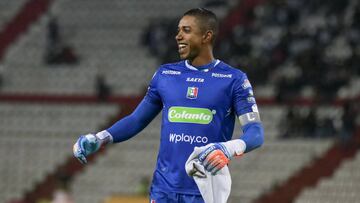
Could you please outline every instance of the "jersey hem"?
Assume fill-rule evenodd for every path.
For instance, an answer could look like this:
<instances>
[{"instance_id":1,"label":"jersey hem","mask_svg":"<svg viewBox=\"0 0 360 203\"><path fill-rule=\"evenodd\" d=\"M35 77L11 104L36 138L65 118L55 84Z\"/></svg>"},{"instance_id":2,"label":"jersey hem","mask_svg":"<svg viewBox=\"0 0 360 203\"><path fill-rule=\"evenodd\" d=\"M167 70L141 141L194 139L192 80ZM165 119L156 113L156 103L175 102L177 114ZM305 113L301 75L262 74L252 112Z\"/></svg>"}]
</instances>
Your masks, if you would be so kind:
<instances>
[{"instance_id":1,"label":"jersey hem","mask_svg":"<svg viewBox=\"0 0 360 203\"><path fill-rule=\"evenodd\" d=\"M169 193L174 193L188 195L200 195L202 194L198 191L188 191L172 189L168 190L170 189L161 188L163 187L155 186L153 185L151 189L152 192L152 189L159 190L162 192Z\"/></svg>"}]
</instances>

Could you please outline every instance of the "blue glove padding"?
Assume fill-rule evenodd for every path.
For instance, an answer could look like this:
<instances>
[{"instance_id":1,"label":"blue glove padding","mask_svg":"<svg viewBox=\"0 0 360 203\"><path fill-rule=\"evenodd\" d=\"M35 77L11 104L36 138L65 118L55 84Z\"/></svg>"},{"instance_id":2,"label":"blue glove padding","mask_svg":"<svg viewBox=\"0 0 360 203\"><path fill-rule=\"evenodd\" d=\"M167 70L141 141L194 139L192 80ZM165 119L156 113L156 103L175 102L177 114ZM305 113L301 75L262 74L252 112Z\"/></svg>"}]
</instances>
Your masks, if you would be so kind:
<instances>
[{"instance_id":1,"label":"blue glove padding","mask_svg":"<svg viewBox=\"0 0 360 203\"><path fill-rule=\"evenodd\" d=\"M210 146L200 153L198 157L199 161L201 162L205 169L206 170L214 175L226 165L227 165L229 161L231 156L224 144L218 143L213 143L215 144L210 144Z\"/></svg>"},{"instance_id":2,"label":"blue glove padding","mask_svg":"<svg viewBox=\"0 0 360 203\"><path fill-rule=\"evenodd\" d=\"M87 156L95 152L100 148L101 144L101 142L97 138L96 136L92 134L89 134L84 136L85 135L80 136L76 143L74 144L73 149L73 153L76 158L83 164L87 163L86 156Z\"/></svg>"}]
</instances>

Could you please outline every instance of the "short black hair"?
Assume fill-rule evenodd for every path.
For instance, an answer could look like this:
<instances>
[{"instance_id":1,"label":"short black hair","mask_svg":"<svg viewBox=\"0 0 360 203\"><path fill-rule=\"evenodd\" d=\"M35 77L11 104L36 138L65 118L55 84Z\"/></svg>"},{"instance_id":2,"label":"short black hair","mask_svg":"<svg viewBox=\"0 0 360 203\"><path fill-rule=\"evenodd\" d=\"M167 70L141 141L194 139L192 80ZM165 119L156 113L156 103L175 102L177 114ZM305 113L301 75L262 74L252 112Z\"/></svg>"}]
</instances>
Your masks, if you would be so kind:
<instances>
[{"instance_id":1,"label":"short black hair","mask_svg":"<svg viewBox=\"0 0 360 203\"><path fill-rule=\"evenodd\" d=\"M213 45L218 34L219 26L219 22L217 16L211 11L205 8L194 8L187 11L183 14L183 18L185 16L193 16L197 18L198 21L199 19L199 24L201 31L205 33L206 31L211 30L213 33L213 37L211 41L211 42Z\"/></svg>"}]
</instances>

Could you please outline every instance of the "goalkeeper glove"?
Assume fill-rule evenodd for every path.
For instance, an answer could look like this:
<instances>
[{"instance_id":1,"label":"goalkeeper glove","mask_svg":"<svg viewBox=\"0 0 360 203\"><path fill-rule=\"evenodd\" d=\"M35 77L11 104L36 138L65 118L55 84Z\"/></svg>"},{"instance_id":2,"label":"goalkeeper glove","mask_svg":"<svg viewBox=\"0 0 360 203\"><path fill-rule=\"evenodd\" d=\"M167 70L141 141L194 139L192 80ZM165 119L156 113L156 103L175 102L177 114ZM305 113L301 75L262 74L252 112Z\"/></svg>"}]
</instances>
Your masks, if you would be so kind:
<instances>
[{"instance_id":1,"label":"goalkeeper glove","mask_svg":"<svg viewBox=\"0 0 360 203\"><path fill-rule=\"evenodd\" d=\"M83 164L87 163L86 157L89 155L94 153L100 149L100 147L108 143L112 143L112 136L106 131L102 131L96 134L89 134L80 136L78 140L76 142L73 147L73 153L76 158Z\"/></svg>"},{"instance_id":2,"label":"goalkeeper glove","mask_svg":"<svg viewBox=\"0 0 360 203\"><path fill-rule=\"evenodd\" d=\"M235 156L239 156L243 154L246 148L246 145L244 141L240 139L235 139L237 140L232 140L227 142L213 143L208 145L208 146L204 151L199 154L198 158L199 160L207 171L214 175L229 163L230 159Z\"/></svg>"}]
</instances>

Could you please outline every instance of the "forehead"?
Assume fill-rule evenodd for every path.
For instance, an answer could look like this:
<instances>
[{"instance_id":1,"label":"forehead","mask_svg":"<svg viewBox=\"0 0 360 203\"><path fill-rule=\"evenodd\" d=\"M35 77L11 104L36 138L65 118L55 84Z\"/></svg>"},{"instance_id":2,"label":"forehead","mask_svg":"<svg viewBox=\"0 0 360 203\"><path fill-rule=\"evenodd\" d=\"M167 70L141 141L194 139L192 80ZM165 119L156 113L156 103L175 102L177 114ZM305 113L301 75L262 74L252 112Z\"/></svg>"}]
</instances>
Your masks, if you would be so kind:
<instances>
[{"instance_id":1,"label":"forehead","mask_svg":"<svg viewBox=\"0 0 360 203\"><path fill-rule=\"evenodd\" d=\"M196 17L192 16L183 16L180 20L178 26L179 28L184 27L188 27L197 28L199 27L198 23L198 19L197 21Z\"/></svg>"}]
</instances>

